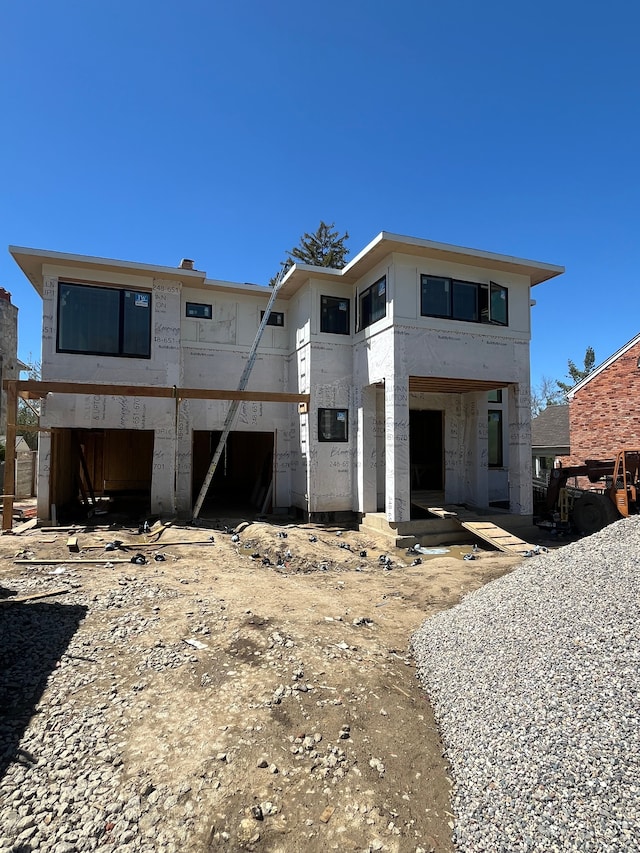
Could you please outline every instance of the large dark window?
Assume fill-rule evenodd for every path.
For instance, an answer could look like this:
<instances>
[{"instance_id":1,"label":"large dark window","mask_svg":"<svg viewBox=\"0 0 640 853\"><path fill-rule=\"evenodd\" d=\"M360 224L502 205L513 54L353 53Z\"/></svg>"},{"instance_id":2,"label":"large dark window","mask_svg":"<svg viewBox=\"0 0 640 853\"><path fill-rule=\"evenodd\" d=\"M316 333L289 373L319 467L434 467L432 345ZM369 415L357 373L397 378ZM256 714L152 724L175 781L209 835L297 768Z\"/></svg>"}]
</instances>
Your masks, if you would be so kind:
<instances>
[{"instance_id":1,"label":"large dark window","mask_svg":"<svg viewBox=\"0 0 640 853\"><path fill-rule=\"evenodd\" d=\"M386 316L386 277L383 277L376 282L360 294L359 301L358 329L362 330L378 320Z\"/></svg>"},{"instance_id":2,"label":"large dark window","mask_svg":"<svg viewBox=\"0 0 640 853\"><path fill-rule=\"evenodd\" d=\"M348 442L348 409L343 409L318 408L318 440L321 442Z\"/></svg>"},{"instance_id":3,"label":"large dark window","mask_svg":"<svg viewBox=\"0 0 640 853\"><path fill-rule=\"evenodd\" d=\"M58 288L57 352L149 358L151 341L151 293L60 282Z\"/></svg>"},{"instance_id":4,"label":"large dark window","mask_svg":"<svg viewBox=\"0 0 640 853\"><path fill-rule=\"evenodd\" d=\"M508 292L506 288L493 282L488 283L475 283L435 276L421 275L421 314L425 316L438 317L471 322L478 322L497 325L508 325Z\"/></svg>"},{"instance_id":5,"label":"large dark window","mask_svg":"<svg viewBox=\"0 0 640 853\"><path fill-rule=\"evenodd\" d=\"M347 299L329 296L321 296L321 332L339 334L350 334L350 301Z\"/></svg>"}]
</instances>

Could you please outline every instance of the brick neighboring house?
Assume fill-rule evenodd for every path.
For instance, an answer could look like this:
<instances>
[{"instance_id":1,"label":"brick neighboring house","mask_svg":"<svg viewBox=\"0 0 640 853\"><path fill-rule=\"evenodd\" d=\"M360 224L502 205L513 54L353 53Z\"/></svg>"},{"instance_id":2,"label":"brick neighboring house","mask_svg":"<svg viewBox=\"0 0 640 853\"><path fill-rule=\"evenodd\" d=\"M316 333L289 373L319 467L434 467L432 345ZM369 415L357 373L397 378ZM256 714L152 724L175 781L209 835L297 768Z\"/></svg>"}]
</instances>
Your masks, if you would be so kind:
<instances>
[{"instance_id":1,"label":"brick neighboring house","mask_svg":"<svg viewBox=\"0 0 640 853\"><path fill-rule=\"evenodd\" d=\"M586 459L609 459L622 447L640 448L640 408L634 404L640 397L640 334L638 334L596 368L569 392L570 455L562 464L581 464Z\"/></svg>"},{"instance_id":2,"label":"brick neighboring house","mask_svg":"<svg viewBox=\"0 0 640 853\"><path fill-rule=\"evenodd\" d=\"M534 478L547 479L550 472L554 467L557 459L570 456L569 405L548 405L531 423L532 435L532 454L533 474Z\"/></svg>"}]
</instances>

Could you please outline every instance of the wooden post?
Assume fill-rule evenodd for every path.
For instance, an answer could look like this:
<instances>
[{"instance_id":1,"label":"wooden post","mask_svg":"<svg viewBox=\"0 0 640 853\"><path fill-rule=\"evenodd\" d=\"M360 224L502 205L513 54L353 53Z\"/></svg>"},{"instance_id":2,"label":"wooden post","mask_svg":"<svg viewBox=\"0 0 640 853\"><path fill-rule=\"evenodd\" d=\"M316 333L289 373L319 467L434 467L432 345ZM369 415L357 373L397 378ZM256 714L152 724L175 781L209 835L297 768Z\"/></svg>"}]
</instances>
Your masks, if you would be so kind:
<instances>
[{"instance_id":1,"label":"wooden post","mask_svg":"<svg viewBox=\"0 0 640 853\"><path fill-rule=\"evenodd\" d=\"M5 383L7 395L7 415L5 461L3 505L2 530L11 530L13 522L13 508L16 484L15 457L17 406L17 391L16 380L11 380Z\"/></svg>"}]
</instances>

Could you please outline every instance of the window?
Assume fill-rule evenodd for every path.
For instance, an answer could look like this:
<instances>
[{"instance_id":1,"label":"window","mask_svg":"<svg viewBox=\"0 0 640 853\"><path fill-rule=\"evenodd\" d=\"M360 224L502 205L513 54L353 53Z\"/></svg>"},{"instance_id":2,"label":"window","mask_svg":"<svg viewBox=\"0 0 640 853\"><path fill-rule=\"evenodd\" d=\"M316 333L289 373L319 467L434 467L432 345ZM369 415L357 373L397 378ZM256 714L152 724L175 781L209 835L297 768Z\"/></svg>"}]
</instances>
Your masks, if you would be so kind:
<instances>
[{"instance_id":1,"label":"window","mask_svg":"<svg viewBox=\"0 0 640 853\"><path fill-rule=\"evenodd\" d=\"M149 358L151 346L151 293L61 282L58 288L57 352Z\"/></svg>"},{"instance_id":2,"label":"window","mask_svg":"<svg viewBox=\"0 0 640 853\"><path fill-rule=\"evenodd\" d=\"M366 328L378 320L386 316L386 276L380 279L360 294L359 302L358 331Z\"/></svg>"},{"instance_id":3,"label":"window","mask_svg":"<svg viewBox=\"0 0 640 853\"><path fill-rule=\"evenodd\" d=\"M488 392L487 398L488 402L498 403L502 403L502 389L498 389L493 391Z\"/></svg>"},{"instance_id":4,"label":"window","mask_svg":"<svg viewBox=\"0 0 640 853\"><path fill-rule=\"evenodd\" d=\"M271 311L268 319L266 325L271 326L284 327L284 313L282 312ZM265 311L261 311L261 322L264 317Z\"/></svg>"},{"instance_id":5,"label":"window","mask_svg":"<svg viewBox=\"0 0 640 853\"><path fill-rule=\"evenodd\" d=\"M488 410L488 467L503 467L503 414L501 410Z\"/></svg>"},{"instance_id":6,"label":"window","mask_svg":"<svg viewBox=\"0 0 640 853\"><path fill-rule=\"evenodd\" d=\"M348 409L340 409L320 408L318 411L318 440L321 442L348 442Z\"/></svg>"},{"instance_id":7,"label":"window","mask_svg":"<svg viewBox=\"0 0 640 853\"><path fill-rule=\"evenodd\" d=\"M508 325L508 292L506 288L493 282L488 283L475 283L435 276L421 275L421 316L439 317L470 322L478 322L497 325Z\"/></svg>"},{"instance_id":8,"label":"window","mask_svg":"<svg viewBox=\"0 0 640 853\"><path fill-rule=\"evenodd\" d=\"M350 334L350 300L331 296L321 296L321 332L339 334Z\"/></svg>"},{"instance_id":9,"label":"window","mask_svg":"<svg viewBox=\"0 0 640 853\"><path fill-rule=\"evenodd\" d=\"M206 304L187 302L186 305L186 316L192 318L212 320L212 304Z\"/></svg>"}]
</instances>

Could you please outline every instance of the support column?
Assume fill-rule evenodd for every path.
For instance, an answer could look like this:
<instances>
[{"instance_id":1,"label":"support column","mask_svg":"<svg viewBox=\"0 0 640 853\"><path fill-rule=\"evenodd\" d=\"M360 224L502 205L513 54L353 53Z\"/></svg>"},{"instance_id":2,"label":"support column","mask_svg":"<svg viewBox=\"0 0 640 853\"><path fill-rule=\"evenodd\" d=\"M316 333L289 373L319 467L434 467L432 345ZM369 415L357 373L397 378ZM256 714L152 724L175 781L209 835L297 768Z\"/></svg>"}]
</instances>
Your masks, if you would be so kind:
<instances>
[{"instance_id":1,"label":"support column","mask_svg":"<svg viewBox=\"0 0 640 853\"><path fill-rule=\"evenodd\" d=\"M386 377L385 382L385 434L386 470L386 515L389 522L410 521L410 477L409 430L408 376Z\"/></svg>"},{"instance_id":2,"label":"support column","mask_svg":"<svg viewBox=\"0 0 640 853\"><path fill-rule=\"evenodd\" d=\"M174 516L176 511L175 502L175 467L176 455L175 451L176 443L174 435L166 434L165 430L154 430L154 438L151 489L151 513L165 517Z\"/></svg>"},{"instance_id":3,"label":"support column","mask_svg":"<svg viewBox=\"0 0 640 853\"><path fill-rule=\"evenodd\" d=\"M39 521L47 521L51 520L50 492L50 478L52 443L53 439L51 431L39 432L38 453L37 496L37 517Z\"/></svg>"},{"instance_id":4,"label":"support column","mask_svg":"<svg viewBox=\"0 0 640 853\"><path fill-rule=\"evenodd\" d=\"M377 485L376 481L377 461L375 429L376 417L376 387L370 385L361 389L357 403L357 436L356 459L357 495L357 511L363 514L377 511Z\"/></svg>"},{"instance_id":5,"label":"support column","mask_svg":"<svg viewBox=\"0 0 640 853\"><path fill-rule=\"evenodd\" d=\"M509 454L509 491L510 511L515 514L526 515L533 514L531 431L530 389L528 380L508 386Z\"/></svg>"},{"instance_id":6,"label":"support column","mask_svg":"<svg viewBox=\"0 0 640 853\"><path fill-rule=\"evenodd\" d=\"M466 394L464 406L464 484L465 500L474 506L483 507L488 506L489 500L488 465L488 430L487 397L485 392Z\"/></svg>"}]
</instances>

